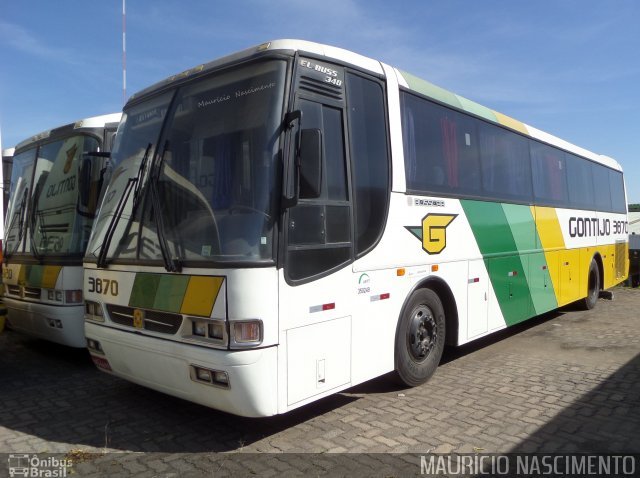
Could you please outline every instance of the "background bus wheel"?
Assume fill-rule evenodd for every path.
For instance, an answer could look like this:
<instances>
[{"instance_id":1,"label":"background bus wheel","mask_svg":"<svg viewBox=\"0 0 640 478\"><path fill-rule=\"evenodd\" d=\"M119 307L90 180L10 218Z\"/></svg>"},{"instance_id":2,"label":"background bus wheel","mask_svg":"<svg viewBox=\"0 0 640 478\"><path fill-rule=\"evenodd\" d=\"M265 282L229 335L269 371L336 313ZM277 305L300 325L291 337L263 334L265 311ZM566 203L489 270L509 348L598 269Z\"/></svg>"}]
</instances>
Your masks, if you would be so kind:
<instances>
[{"instance_id":1,"label":"background bus wheel","mask_svg":"<svg viewBox=\"0 0 640 478\"><path fill-rule=\"evenodd\" d=\"M443 306L437 294L429 289L420 289L413 293L406 305L399 323L396 336L395 353L395 367L398 378L404 384L410 386L417 386L427 381L435 371L440 361L443 352L445 340L445 318Z\"/></svg>"},{"instance_id":2,"label":"background bus wheel","mask_svg":"<svg viewBox=\"0 0 640 478\"><path fill-rule=\"evenodd\" d=\"M588 281L588 289L587 296L583 300L583 307L588 310L593 309L597 302L599 296L600 290L600 280L599 269L595 259L592 259L589 270Z\"/></svg>"}]
</instances>

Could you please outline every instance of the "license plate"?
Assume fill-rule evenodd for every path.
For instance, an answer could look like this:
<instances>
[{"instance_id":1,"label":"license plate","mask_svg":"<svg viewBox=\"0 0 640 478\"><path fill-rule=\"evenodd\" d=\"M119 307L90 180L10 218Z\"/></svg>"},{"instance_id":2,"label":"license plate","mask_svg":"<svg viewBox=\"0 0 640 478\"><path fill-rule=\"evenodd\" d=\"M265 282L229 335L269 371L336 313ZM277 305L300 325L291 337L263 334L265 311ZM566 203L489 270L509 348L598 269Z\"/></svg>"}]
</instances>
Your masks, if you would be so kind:
<instances>
[{"instance_id":1,"label":"license plate","mask_svg":"<svg viewBox=\"0 0 640 478\"><path fill-rule=\"evenodd\" d=\"M94 355L90 355L95 365L99 368L108 371L112 371L112 369L107 359L103 357L99 357Z\"/></svg>"}]
</instances>

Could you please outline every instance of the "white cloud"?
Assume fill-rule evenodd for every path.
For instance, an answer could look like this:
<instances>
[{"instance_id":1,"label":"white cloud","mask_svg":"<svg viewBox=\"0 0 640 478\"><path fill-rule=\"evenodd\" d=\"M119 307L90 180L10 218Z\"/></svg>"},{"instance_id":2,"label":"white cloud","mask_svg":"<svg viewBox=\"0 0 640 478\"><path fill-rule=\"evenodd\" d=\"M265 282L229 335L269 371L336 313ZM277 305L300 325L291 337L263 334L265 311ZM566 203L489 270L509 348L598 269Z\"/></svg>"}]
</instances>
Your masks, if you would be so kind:
<instances>
[{"instance_id":1,"label":"white cloud","mask_svg":"<svg viewBox=\"0 0 640 478\"><path fill-rule=\"evenodd\" d=\"M10 23L0 21L0 41L18 51L47 60L67 63L70 64L80 64L74 51L69 49L55 47L47 45L24 27Z\"/></svg>"}]
</instances>

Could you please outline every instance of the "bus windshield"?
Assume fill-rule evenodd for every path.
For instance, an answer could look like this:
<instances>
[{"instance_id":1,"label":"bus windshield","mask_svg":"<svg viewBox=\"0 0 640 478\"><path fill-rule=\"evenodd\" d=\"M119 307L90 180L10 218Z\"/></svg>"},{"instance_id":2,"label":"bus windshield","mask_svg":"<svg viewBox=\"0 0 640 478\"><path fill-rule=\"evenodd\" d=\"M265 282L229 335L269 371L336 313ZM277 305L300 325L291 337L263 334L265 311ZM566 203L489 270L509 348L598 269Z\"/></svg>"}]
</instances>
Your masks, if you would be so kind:
<instances>
[{"instance_id":1,"label":"bus windshield","mask_svg":"<svg viewBox=\"0 0 640 478\"><path fill-rule=\"evenodd\" d=\"M22 152L16 156L12 175L8 221L7 248L8 252L28 252L36 256L61 255L81 255L84 251L89 238L99 185L97 180L88 182L83 187L80 178L83 154L96 151L100 145L95 138L84 135L75 135L59 140L44 144L37 149L37 158L35 148ZM80 187L86 188L86 194L82 194L83 198L91 197L93 204L92 210L83 209L80 199ZM20 242L24 239L24 251L20 250ZM30 191L28 184L33 184Z\"/></svg>"},{"instance_id":2,"label":"bus windshield","mask_svg":"<svg viewBox=\"0 0 640 478\"><path fill-rule=\"evenodd\" d=\"M6 241L4 246L7 254L11 254L17 251L22 237L27 204L28 200L29 186L32 177L35 160L36 147L17 154L14 158L10 188L9 202L7 210L5 227Z\"/></svg>"},{"instance_id":3,"label":"bus windshield","mask_svg":"<svg viewBox=\"0 0 640 478\"><path fill-rule=\"evenodd\" d=\"M127 262L152 261L173 260L181 262L271 262L273 258L273 230L279 193L277 182L282 168L277 160L278 143L283 107L286 63L277 59L242 66L204 77L125 109L116 139L113 155L114 170L88 249L87 259L121 260Z\"/></svg>"}]
</instances>

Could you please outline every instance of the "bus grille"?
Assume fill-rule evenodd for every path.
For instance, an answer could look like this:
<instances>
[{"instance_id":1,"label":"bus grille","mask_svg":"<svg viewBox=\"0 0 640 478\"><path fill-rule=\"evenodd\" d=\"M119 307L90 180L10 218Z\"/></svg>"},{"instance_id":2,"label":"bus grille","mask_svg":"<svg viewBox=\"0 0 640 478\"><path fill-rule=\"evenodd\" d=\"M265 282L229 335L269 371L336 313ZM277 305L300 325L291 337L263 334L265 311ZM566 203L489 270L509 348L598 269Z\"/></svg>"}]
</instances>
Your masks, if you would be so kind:
<instances>
[{"instance_id":1,"label":"bus grille","mask_svg":"<svg viewBox=\"0 0 640 478\"><path fill-rule=\"evenodd\" d=\"M174 314L143 309L142 329L167 334L174 334L179 330L182 323L182 316L178 314ZM130 327L134 327L134 308L130 307L107 304L107 310L112 321L118 324Z\"/></svg>"},{"instance_id":2,"label":"bus grille","mask_svg":"<svg viewBox=\"0 0 640 478\"><path fill-rule=\"evenodd\" d=\"M41 298L41 289L34 287L24 287L24 296L22 296L21 291L21 287L17 285L7 285L7 292L11 295L19 296L24 298L35 299L37 300Z\"/></svg>"}]
</instances>

